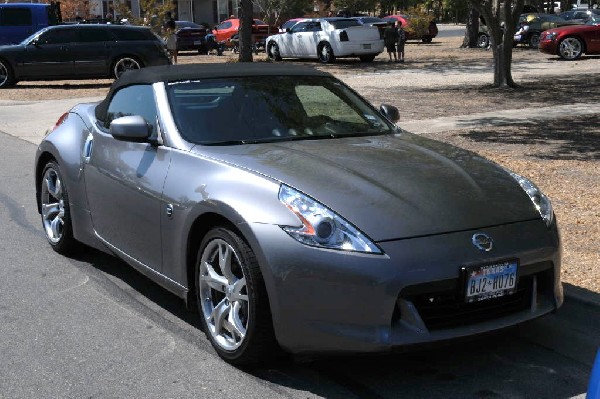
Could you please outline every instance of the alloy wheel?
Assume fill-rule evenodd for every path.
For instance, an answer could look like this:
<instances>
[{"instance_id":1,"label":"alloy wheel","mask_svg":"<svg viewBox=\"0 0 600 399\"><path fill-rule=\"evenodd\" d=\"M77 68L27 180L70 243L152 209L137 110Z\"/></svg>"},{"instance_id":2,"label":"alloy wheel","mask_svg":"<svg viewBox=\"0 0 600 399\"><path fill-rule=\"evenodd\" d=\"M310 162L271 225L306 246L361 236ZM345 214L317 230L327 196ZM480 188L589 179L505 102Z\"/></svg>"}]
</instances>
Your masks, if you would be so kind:
<instances>
[{"instance_id":1,"label":"alloy wheel","mask_svg":"<svg viewBox=\"0 0 600 399\"><path fill-rule=\"evenodd\" d=\"M562 58L569 60L573 60L577 58L581 55L583 49L582 44L580 40L574 37L568 37L561 42L559 46L559 51Z\"/></svg>"},{"instance_id":2,"label":"alloy wheel","mask_svg":"<svg viewBox=\"0 0 600 399\"><path fill-rule=\"evenodd\" d=\"M136 59L129 57L125 57L120 59L115 63L113 71L115 78L119 78L122 74L129 70L134 70L142 68L140 64Z\"/></svg>"},{"instance_id":3,"label":"alloy wheel","mask_svg":"<svg viewBox=\"0 0 600 399\"><path fill-rule=\"evenodd\" d=\"M206 325L215 343L224 350L229 351L235 350L241 346L246 336L249 319L249 299L245 277L240 259L231 244L221 238L215 238L207 244L201 255L199 275L199 296L201 303L202 316L206 320Z\"/></svg>"},{"instance_id":4,"label":"alloy wheel","mask_svg":"<svg viewBox=\"0 0 600 399\"><path fill-rule=\"evenodd\" d=\"M58 243L64 235L65 215L65 209L63 183L59 175L56 170L52 168L48 168L45 173L42 181L41 200L42 218L45 232L49 241L54 244Z\"/></svg>"}]
</instances>

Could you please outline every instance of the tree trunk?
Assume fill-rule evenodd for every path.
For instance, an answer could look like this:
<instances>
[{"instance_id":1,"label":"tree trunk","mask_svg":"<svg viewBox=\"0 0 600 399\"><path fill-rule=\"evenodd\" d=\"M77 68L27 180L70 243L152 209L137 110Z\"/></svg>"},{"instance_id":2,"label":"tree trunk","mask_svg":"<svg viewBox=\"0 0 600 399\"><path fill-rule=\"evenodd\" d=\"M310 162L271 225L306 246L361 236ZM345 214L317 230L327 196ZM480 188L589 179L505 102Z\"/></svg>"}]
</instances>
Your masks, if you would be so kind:
<instances>
[{"instance_id":1,"label":"tree trunk","mask_svg":"<svg viewBox=\"0 0 600 399\"><path fill-rule=\"evenodd\" d=\"M253 5L252 0L241 0L240 3L241 7L239 39L239 62L253 62L252 35L253 13Z\"/></svg>"},{"instance_id":2,"label":"tree trunk","mask_svg":"<svg viewBox=\"0 0 600 399\"><path fill-rule=\"evenodd\" d=\"M510 36L510 41L503 40L499 46L493 45L494 67L494 87L517 87L512 77L511 67L512 59L512 36Z\"/></svg>"},{"instance_id":3,"label":"tree trunk","mask_svg":"<svg viewBox=\"0 0 600 399\"><path fill-rule=\"evenodd\" d=\"M469 9L469 11L466 28L465 30L465 34L461 48L476 48L478 44L479 22L479 18L480 14L472 5Z\"/></svg>"}]
</instances>

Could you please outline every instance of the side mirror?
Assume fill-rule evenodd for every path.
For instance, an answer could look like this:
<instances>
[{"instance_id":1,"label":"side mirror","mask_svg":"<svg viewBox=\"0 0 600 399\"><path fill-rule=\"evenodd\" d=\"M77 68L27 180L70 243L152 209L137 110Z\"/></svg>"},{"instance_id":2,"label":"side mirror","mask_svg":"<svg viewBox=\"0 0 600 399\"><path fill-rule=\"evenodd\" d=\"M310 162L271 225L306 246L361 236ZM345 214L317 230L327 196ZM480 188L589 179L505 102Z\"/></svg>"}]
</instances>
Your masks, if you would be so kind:
<instances>
[{"instance_id":1,"label":"side mirror","mask_svg":"<svg viewBox=\"0 0 600 399\"><path fill-rule=\"evenodd\" d=\"M286 32L288 33L292 33L292 29L290 28L286 28Z\"/></svg>"},{"instance_id":2,"label":"side mirror","mask_svg":"<svg viewBox=\"0 0 600 399\"><path fill-rule=\"evenodd\" d=\"M380 111L383 115L385 117L390 121L394 123L398 122L400 118L399 109L394 106L387 104L382 104L380 107Z\"/></svg>"},{"instance_id":3,"label":"side mirror","mask_svg":"<svg viewBox=\"0 0 600 399\"><path fill-rule=\"evenodd\" d=\"M131 116L126 116L115 119L111 122L109 130L110 134L115 138L119 140L141 142L148 140L151 132L151 128L142 116L136 115Z\"/></svg>"}]
</instances>

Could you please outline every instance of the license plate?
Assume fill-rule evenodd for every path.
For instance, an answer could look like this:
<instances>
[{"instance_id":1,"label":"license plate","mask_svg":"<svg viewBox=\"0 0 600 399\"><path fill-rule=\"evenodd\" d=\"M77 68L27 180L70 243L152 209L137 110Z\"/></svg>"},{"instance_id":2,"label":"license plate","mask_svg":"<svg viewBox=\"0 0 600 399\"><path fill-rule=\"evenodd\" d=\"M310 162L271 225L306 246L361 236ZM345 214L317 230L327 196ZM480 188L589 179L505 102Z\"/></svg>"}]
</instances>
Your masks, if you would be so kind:
<instances>
[{"instance_id":1,"label":"license plate","mask_svg":"<svg viewBox=\"0 0 600 399\"><path fill-rule=\"evenodd\" d=\"M465 299L467 303L476 302L512 294L516 291L518 262L515 260L511 260L492 264L467 268L463 269L466 276Z\"/></svg>"},{"instance_id":2,"label":"license plate","mask_svg":"<svg viewBox=\"0 0 600 399\"><path fill-rule=\"evenodd\" d=\"M364 44L362 45L363 49L371 49L371 44Z\"/></svg>"}]
</instances>

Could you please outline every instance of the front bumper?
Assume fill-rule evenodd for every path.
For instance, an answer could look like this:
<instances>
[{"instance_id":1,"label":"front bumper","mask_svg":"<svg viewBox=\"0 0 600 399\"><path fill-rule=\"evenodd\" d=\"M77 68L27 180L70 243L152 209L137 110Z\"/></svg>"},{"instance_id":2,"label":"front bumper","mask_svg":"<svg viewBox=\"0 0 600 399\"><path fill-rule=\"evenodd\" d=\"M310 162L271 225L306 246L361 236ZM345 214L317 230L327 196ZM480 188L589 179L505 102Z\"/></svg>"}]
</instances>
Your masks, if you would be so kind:
<instances>
[{"instance_id":1,"label":"front bumper","mask_svg":"<svg viewBox=\"0 0 600 399\"><path fill-rule=\"evenodd\" d=\"M268 290L276 335L281 346L293 353L328 352L366 352L385 351L408 345L429 343L491 331L541 316L558 308L563 300L560 278L561 255L559 234L555 225L549 230L542 221L538 220L485 229L497 245L490 253L479 252L471 243L472 234L481 230L379 243L386 255L373 255L326 250L304 246L291 238L277 226L252 225L260 249L257 253ZM513 258L519 259L519 290L516 294L465 307L460 267L485 264Z\"/></svg>"}]
</instances>

